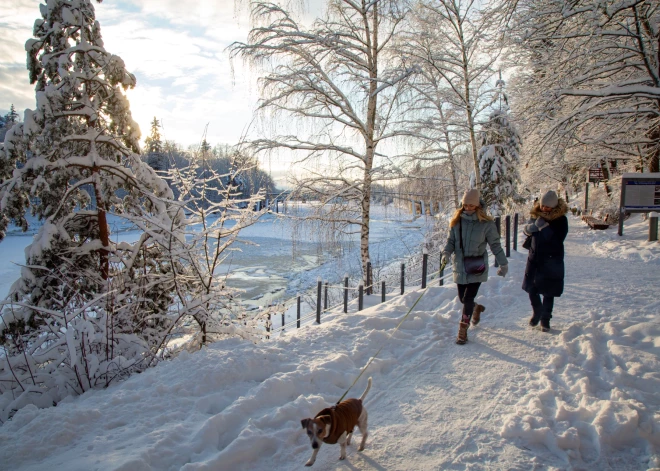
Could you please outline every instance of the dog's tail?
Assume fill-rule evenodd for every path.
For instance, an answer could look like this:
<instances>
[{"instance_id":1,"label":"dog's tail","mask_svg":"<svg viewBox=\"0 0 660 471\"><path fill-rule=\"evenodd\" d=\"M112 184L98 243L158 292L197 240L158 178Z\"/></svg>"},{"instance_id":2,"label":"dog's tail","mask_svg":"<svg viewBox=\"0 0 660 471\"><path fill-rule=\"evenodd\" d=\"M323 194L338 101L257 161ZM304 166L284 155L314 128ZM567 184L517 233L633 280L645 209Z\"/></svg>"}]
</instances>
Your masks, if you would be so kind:
<instances>
[{"instance_id":1,"label":"dog's tail","mask_svg":"<svg viewBox=\"0 0 660 471\"><path fill-rule=\"evenodd\" d=\"M372 379L373 378L369 377L367 386L365 390L360 398L360 401L363 401L365 398L371 387L372 383Z\"/></svg>"}]
</instances>

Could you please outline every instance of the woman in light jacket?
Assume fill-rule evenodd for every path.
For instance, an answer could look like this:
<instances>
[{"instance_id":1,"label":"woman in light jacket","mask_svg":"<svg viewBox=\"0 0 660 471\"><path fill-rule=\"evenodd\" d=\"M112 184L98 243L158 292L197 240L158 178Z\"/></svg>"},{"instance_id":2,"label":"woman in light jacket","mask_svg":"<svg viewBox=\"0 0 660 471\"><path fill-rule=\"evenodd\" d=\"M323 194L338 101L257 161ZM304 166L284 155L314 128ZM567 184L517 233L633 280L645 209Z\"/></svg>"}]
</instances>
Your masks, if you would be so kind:
<instances>
[{"instance_id":1,"label":"woman in light jacket","mask_svg":"<svg viewBox=\"0 0 660 471\"><path fill-rule=\"evenodd\" d=\"M450 229L448 239L443 252L442 262L446 263L454 253L453 268L453 278L457 285L459 299L463 305L462 313L456 343L462 345L468 341L467 332L471 320L473 325L477 325L480 320L480 313L486 309L481 305L475 305L475 300L481 283L488 280L488 255L486 249L486 243L499 264L498 275L505 276L508 271L508 261L501 246L499 234L493 218L487 215L483 207L478 190L472 189L466 191L463 197L461 206L454 215L450 223ZM483 257L483 273L466 273L464 257Z\"/></svg>"}]
</instances>

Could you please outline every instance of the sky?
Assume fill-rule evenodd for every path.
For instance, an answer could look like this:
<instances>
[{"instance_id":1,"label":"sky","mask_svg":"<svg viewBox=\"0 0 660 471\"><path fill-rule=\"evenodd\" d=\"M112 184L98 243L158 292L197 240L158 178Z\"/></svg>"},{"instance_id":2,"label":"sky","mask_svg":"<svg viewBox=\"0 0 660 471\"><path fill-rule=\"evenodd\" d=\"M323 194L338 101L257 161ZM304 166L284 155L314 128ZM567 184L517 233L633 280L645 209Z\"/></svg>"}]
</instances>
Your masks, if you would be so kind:
<instances>
[{"instance_id":1,"label":"sky","mask_svg":"<svg viewBox=\"0 0 660 471\"><path fill-rule=\"evenodd\" d=\"M123 58L128 71L137 77L137 87L127 92L133 117L139 124L144 138L148 134L153 117L157 117L163 125L162 134L165 139L176 141L184 146L199 144L208 124L207 141L213 144L235 144L250 126L258 97L256 75L239 61L234 61L233 73L226 47L235 41L245 41L249 32L248 1L219 0L106 0L94 5L107 51ZM5 114L12 102L22 115L24 109L35 107L34 86L29 84L24 44L31 36L33 22L39 17L39 0L0 0L0 113Z\"/></svg>"},{"instance_id":2,"label":"sky","mask_svg":"<svg viewBox=\"0 0 660 471\"><path fill-rule=\"evenodd\" d=\"M660 243L647 241L649 224L636 214L627 220L623 238L616 235L616 228L592 232L579 218L569 215L570 229L566 244L566 284L564 294L556 300L549 334L527 326L531 311L527 295L520 289L527 253L512 251L506 278L491 275L475 300L487 307L478 326L469 328L467 345L454 344L461 308L451 276L443 287L434 280L425 291L411 283L402 297L395 286L384 304L377 296L366 296L365 309L358 312L354 301L345 315L340 308L322 314L321 325L305 325L297 330L290 318L283 334L256 344L246 340L225 339L193 353L185 352L123 382L63 400L55 407L41 409L29 404L0 426L0 463L7 469L26 471L302 471L313 450L300 421L334 404L347 391L347 397L360 397L370 376L373 384L365 399L369 434L364 452L356 451L362 438L358 430L347 450L347 460L339 461L339 445L322 445L312 470L334 471L515 470L555 471L576 470L660 470L660 301L648 284L657 284L660 261ZM371 357L376 357L362 376L358 376ZM409 311L409 315L395 333L395 328ZM273 234L266 225L263 234Z\"/></svg>"}]
</instances>

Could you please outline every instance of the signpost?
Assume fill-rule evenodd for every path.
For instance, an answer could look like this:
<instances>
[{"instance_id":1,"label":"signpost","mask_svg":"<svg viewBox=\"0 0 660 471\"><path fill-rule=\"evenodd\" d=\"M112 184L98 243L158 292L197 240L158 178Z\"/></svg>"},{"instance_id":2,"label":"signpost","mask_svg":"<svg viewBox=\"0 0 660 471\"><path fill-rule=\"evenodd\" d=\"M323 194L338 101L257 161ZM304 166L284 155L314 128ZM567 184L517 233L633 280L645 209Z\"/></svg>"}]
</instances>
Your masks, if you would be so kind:
<instances>
[{"instance_id":1,"label":"signpost","mask_svg":"<svg viewBox=\"0 0 660 471\"><path fill-rule=\"evenodd\" d=\"M643 213L655 211L660 211L660 173L625 173L622 175L621 188L621 196L619 214L618 235L623 236L623 222L625 213Z\"/></svg>"}]
</instances>

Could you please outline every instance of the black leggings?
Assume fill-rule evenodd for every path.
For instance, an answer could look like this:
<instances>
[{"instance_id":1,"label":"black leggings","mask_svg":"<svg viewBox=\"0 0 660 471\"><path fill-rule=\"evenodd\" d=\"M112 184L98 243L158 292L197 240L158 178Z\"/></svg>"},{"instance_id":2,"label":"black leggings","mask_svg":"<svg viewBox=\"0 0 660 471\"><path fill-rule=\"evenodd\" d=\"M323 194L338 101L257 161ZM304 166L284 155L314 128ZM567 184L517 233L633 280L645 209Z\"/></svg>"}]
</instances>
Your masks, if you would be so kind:
<instances>
[{"instance_id":1,"label":"black leggings","mask_svg":"<svg viewBox=\"0 0 660 471\"><path fill-rule=\"evenodd\" d=\"M540 319L548 319L552 318L552 314L554 303L554 297L545 295L544 294L542 302L541 300L541 296L537 290L534 288L529 292L529 296L534 313L534 317Z\"/></svg>"},{"instance_id":2,"label":"black leggings","mask_svg":"<svg viewBox=\"0 0 660 471\"><path fill-rule=\"evenodd\" d=\"M477 283L457 284L459 299L463 305L462 317L461 322L469 323L470 322L475 305L475 301L481 282L475 282Z\"/></svg>"}]
</instances>

